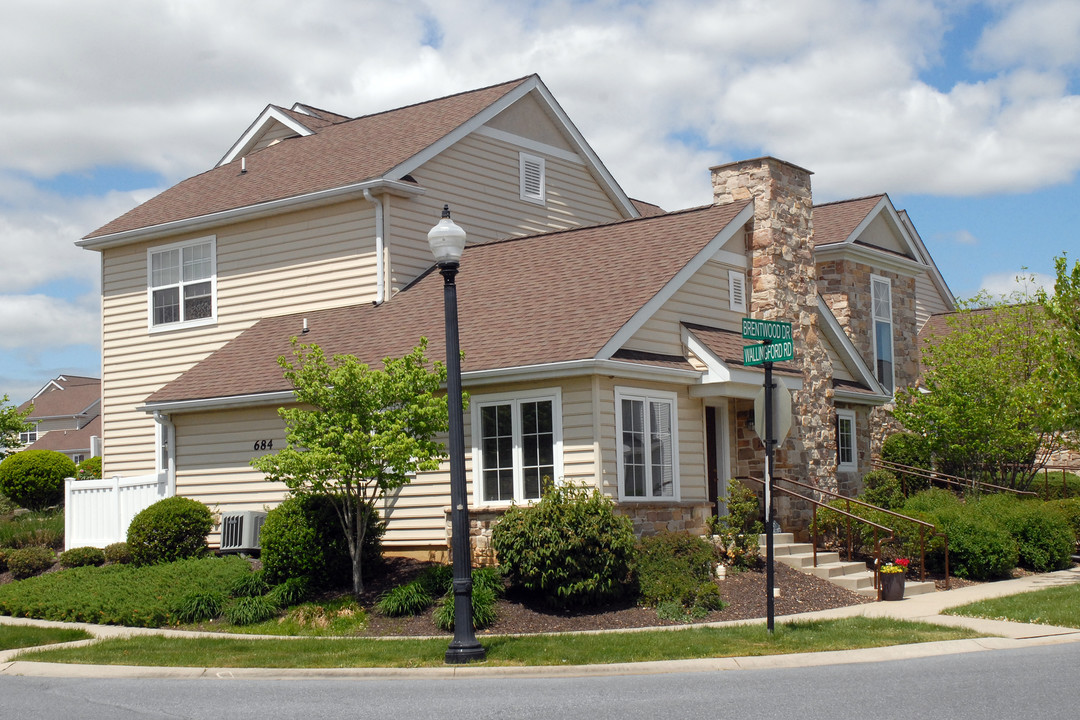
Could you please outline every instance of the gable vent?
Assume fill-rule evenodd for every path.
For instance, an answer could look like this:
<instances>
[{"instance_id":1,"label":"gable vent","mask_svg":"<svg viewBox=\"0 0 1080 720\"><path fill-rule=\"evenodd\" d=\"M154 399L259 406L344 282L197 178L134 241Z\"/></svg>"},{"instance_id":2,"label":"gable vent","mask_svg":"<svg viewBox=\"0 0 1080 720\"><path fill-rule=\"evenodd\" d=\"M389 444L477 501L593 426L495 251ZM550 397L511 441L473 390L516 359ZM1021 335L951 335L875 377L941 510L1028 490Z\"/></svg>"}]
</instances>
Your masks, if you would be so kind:
<instances>
[{"instance_id":1,"label":"gable vent","mask_svg":"<svg viewBox=\"0 0 1080 720\"><path fill-rule=\"evenodd\" d=\"M520 152L520 195L523 200L540 203L545 202L545 159Z\"/></svg>"},{"instance_id":2,"label":"gable vent","mask_svg":"<svg viewBox=\"0 0 1080 720\"><path fill-rule=\"evenodd\" d=\"M729 271L729 302L731 310L745 312L746 310L746 299L745 276L743 273L736 271Z\"/></svg>"}]
</instances>

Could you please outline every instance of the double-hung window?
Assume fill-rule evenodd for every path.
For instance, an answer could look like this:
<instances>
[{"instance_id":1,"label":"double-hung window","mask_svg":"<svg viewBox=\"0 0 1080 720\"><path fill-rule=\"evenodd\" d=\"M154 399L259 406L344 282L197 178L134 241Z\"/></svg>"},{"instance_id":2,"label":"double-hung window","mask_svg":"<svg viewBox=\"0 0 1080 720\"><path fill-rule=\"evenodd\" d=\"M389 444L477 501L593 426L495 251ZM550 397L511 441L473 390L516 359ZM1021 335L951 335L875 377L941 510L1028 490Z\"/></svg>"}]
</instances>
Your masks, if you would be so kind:
<instances>
[{"instance_id":1,"label":"double-hung window","mask_svg":"<svg viewBox=\"0 0 1080 720\"><path fill-rule=\"evenodd\" d=\"M216 315L215 299L216 281L215 238L202 238L195 241L148 249L148 298L151 329L169 328L183 325L212 323Z\"/></svg>"},{"instance_id":2,"label":"double-hung window","mask_svg":"<svg viewBox=\"0 0 1080 720\"><path fill-rule=\"evenodd\" d=\"M545 480L553 482L562 475L561 402L559 389L551 389L510 395L474 396L470 402L472 412L474 481L479 503L523 502L538 499L543 492Z\"/></svg>"},{"instance_id":3,"label":"double-hung window","mask_svg":"<svg viewBox=\"0 0 1080 720\"><path fill-rule=\"evenodd\" d=\"M24 431L19 433L19 440L22 445L28 445L36 442L38 438L37 425L32 423L29 430Z\"/></svg>"},{"instance_id":4,"label":"double-hung window","mask_svg":"<svg viewBox=\"0 0 1080 720\"><path fill-rule=\"evenodd\" d=\"M894 373L893 334L890 281L883 277L871 275L873 330L875 358L875 373L878 380L891 395L894 389Z\"/></svg>"},{"instance_id":5,"label":"double-hung window","mask_svg":"<svg viewBox=\"0 0 1080 720\"><path fill-rule=\"evenodd\" d=\"M856 429L855 412L845 409L837 409L837 449L838 471L857 471L856 440Z\"/></svg>"},{"instance_id":6,"label":"double-hung window","mask_svg":"<svg viewBox=\"0 0 1080 720\"><path fill-rule=\"evenodd\" d=\"M619 489L621 499L647 499L662 498L679 499L677 450L677 398L675 394L658 391L646 391L627 388L615 388L616 428Z\"/></svg>"}]
</instances>

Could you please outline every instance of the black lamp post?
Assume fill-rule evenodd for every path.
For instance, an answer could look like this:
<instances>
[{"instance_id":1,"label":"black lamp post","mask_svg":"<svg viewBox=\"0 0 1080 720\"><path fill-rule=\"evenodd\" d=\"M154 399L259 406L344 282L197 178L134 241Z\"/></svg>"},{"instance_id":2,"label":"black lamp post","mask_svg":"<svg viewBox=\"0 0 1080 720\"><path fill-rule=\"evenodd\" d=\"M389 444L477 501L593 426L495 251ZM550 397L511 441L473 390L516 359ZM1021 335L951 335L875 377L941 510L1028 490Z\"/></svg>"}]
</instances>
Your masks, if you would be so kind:
<instances>
[{"instance_id":1,"label":"black lamp post","mask_svg":"<svg viewBox=\"0 0 1080 720\"><path fill-rule=\"evenodd\" d=\"M485 659L485 650L476 639L473 628L471 600L472 582L468 503L465 473L463 416L456 288L455 280L466 240L466 233L451 220L448 206L444 206L441 221L428 232L429 245L444 280L444 306L445 320L451 499L451 514L454 608L454 636L445 655L445 663L460 664Z\"/></svg>"}]
</instances>

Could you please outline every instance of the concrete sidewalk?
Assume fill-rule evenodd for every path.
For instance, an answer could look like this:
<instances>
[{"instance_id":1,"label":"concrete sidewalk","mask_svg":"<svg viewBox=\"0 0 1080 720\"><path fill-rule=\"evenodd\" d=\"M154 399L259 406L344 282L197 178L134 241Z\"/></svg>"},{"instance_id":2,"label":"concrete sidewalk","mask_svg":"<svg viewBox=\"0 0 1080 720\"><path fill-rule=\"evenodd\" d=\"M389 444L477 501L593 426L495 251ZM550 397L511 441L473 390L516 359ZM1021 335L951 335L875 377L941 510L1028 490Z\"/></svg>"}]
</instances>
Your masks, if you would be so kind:
<instances>
[{"instance_id":1,"label":"concrete sidewalk","mask_svg":"<svg viewBox=\"0 0 1080 720\"><path fill-rule=\"evenodd\" d=\"M142 677L175 678L213 677L226 679L251 677L266 678L358 677L385 678L477 676L504 677L569 677L799 667L883 661L1080 641L1080 629L941 615L944 610L972 602L1080 582L1080 566L1068 570L964 587L944 592L927 593L895 602L878 602L775 618L778 623L859 616L883 617L964 627L989 636L985 638L819 653L599 665L591 666L497 667L474 666L410 669L380 668L310 669L174 668L81 665L24 662L15 659L20 650L0 651L0 675L27 675L57 677L135 678ZM85 629L97 639L150 635L177 637L226 637L219 633L210 633L55 622L0 616L0 624ZM765 622L761 619L752 621L731 621L705 625L715 627ZM245 639L281 636L231 635ZM69 647L95 642L89 640L64 644ZM664 626L665 630L679 630L688 626Z\"/></svg>"}]
</instances>

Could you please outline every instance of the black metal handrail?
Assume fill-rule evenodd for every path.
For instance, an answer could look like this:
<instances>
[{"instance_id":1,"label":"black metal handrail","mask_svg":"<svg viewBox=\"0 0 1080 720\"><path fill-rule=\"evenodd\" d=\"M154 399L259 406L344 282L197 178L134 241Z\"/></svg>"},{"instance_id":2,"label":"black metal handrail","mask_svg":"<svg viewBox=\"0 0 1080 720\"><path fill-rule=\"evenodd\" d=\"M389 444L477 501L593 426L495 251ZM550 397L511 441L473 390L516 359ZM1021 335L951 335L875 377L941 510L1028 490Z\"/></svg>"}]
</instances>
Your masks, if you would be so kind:
<instances>
[{"instance_id":1,"label":"black metal handrail","mask_svg":"<svg viewBox=\"0 0 1080 720\"><path fill-rule=\"evenodd\" d=\"M920 581L925 581L926 573L926 553L925 548L927 532L943 539L945 559L945 589L950 589L948 539L947 534L939 530L931 523L908 516L830 491L787 478L777 477L774 480L788 483L821 494L845 501L847 505L847 510L831 507L826 503L802 493L774 485L774 490L811 503L813 510L812 517L813 547L813 566L817 568L817 549L820 537L818 532L817 511L819 507L824 507L830 511L847 518L847 558L850 563L853 556L852 529L852 520L874 527L874 586L880 596L881 544L897 539L893 529L859 516L851 512L851 503L918 525L920 529ZM752 481L764 485L764 480L751 477L740 477L735 479ZM885 538L880 538L878 534L879 529L890 534Z\"/></svg>"},{"instance_id":2,"label":"black metal handrail","mask_svg":"<svg viewBox=\"0 0 1080 720\"><path fill-rule=\"evenodd\" d=\"M1037 497L1037 493L1008 487L946 474L926 469L878 459L873 459L871 465L895 473L901 473L900 481L905 495L907 495L903 475L911 475L929 480L931 483L938 482L972 489L989 490L1000 492L1010 492L1017 495Z\"/></svg>"}]
</instances>

